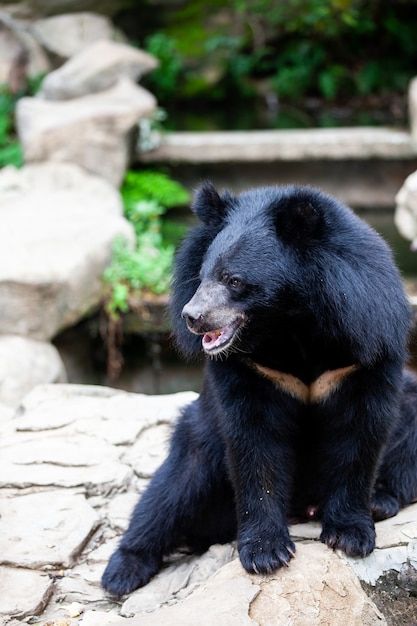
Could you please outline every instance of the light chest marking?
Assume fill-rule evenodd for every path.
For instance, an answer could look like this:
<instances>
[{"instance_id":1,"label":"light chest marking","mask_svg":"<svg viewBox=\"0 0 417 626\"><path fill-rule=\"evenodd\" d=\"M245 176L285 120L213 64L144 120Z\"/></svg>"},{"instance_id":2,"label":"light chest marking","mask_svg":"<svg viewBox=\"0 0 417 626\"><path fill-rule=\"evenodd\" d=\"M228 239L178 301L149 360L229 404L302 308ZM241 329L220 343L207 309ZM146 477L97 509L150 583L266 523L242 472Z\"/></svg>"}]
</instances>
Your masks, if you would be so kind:
<instances>
[{"instance_id":1,"label":"light chest marking","mask_svg":"<svg viewBox=\"0 0 417 626\"><path fill-rule=\"evenodd\" d=\"M273 382L277 387L305 404L311 404L321 402L325 400L338 389L340 385L350 374L358 369L358 365L353 365L324 372L318 378L308 385L302 382L299 378L287 373L278 371L253 363L256 369L260 374Z\"/></svg>"}]
</instances>

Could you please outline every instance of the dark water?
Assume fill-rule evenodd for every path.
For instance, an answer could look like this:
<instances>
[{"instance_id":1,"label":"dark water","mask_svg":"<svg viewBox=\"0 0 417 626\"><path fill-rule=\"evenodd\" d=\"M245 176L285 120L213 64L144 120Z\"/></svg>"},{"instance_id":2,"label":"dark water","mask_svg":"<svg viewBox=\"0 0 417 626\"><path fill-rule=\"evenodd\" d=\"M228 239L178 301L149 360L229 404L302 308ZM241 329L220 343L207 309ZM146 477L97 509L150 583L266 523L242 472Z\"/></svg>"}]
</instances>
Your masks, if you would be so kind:
<instances>
[{"instance_id":1,"label":"dark water","mask_svg":"<svg viewBox=\"0 0 417 626\"><path fill-rule=\"evenodd\" d=\"M363 99L352 99L345 105L332 105L319 99L309 98L298 104L284 103L269 94L269 97L243 101L223 103L212 102L209 106L206 100L172 105L171 109L166 109L167 117L163 125L169 130L182 131L252 130L271 129L296 129L356 126L391 126L403 128L407 126L407 105L405 96L393 96L385 102L383 98L376 102L363 101Z\"/></svg>"},{"instance_id":2,"label":"dark water","mask_svg":"<svg viewBox=\"0 0 417 626\"><path fill-rule=\"evenodd\" d=\"M410 250L410 244L411 242L402 237L395 225L394 220L394 213L390 211L362 211L358 210L357 213L375 229L386 240L393 250L395 260L403 276L407 280L417 279L417 253Z\"/></svg>"}]
</instances>

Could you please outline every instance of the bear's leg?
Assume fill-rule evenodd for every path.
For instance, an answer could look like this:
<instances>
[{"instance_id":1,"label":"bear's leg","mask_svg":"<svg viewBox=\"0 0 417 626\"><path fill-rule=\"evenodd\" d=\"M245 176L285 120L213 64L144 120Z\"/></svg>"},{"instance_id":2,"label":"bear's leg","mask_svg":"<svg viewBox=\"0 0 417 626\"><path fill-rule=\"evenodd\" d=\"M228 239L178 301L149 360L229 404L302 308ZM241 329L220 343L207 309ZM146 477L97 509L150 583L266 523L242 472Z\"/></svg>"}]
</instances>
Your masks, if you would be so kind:
<instances>
[{"instance_id":1,"label":"bear's leg","mask_svg":"<svg viewBox=\"0 0 417 626\"><path fill-rule=\"evenodd\" d=\"M392 423L396 419L397 405L397 389L395 383L399 378L398 370L380 367L380 369L357 371L334 396L326 400L320 408L326 457L321 469L321 485L323 505L321 540L333 549L341 549L349 556L365 556L374 550L375 543L375 530L371 512L371 497L378 464L382 450L387 440Z\"/></svg>"},{"instance_id":2,"label":"bear's leg","mask_svg":"<svg viewBox=\"0 0 417 626\"><path fill-rule=\"evenodd\" d=\"M178 544L192 532L191 541L204 547L214 542L232 538L235 522L232 490L227 484L224 466L224 451L213 430L213 426L208 423L198 426L198 401L187 407L174 432L168 457L156 473L135 508L129 526L122 539L118 548L111 558L102 578L103 587L113 595L119 597L147 584L160 568L163 556L170 553ZM219 514L219 497L229 496L229 502L223 502L223 508L228 510L222 519L218 514L218 529L209 515L211 508ZM200 530L191 531L194 526L200 526ZM207 522L213 526L207 529ZM227 527L228 520L231 528Z\"/></svg>"},{"instance_id":3,"label":"bear's leg","mask_svg":"<svg viewBox=\"0 0 417 626\"><path fill-rule=\"evenodd\" d=\"M375 520L382 520L396 515L400 508L417 499L417 381L414 375L409 372L405 371L403 381L403 391L401 399L399 419L390 436L389 441L382 458L372 499L372 512Z\"/></svg>"},{"instance_id":4,"label":"bear's leg","mask_svg":"<svg viewBox=\"0 0 417 626\"><path fill-rule=\"evenodd\" d=\"M256 388L250 377L246 380L225 363L216 366L216 385L212 387L221 396L224 409L221 424L227 447L228 467L235 494L238 529L237 545L242 566L250 573L268 574L289 563L295 552L295 546L289 535L287 521L294 471L293 433L296 428L296 416L300 408L299 402L286 394L280 394L280 400L268 380L256 379Z\"/></svg>"}]
</instances>

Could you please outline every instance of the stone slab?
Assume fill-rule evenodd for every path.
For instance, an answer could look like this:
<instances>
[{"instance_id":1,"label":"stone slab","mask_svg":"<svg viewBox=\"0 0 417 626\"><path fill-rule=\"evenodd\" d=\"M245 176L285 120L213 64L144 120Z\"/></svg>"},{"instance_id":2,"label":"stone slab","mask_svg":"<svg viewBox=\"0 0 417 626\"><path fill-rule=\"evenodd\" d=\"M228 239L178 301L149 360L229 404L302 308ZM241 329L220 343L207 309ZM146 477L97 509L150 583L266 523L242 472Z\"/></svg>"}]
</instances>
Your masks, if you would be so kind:
<instances>
[{"instance_id":1,"label":"stone slab","mask_svg":"<svg viewBox=\"0 0 417 626\"><path fill-rule=\"evenodd\" d=\"M353 127L351 128L335 128L292 130L226 131L213 131L199 132L179 131L160 136L159 145L152 150L137 155L142 162L209 163L226 163L319 160L347 160L356 159L361 161L372 159L415 159L417 155L417 146L413 143L409 132L381 127Z\"/></svg>"},{"instance_id":2,"label":"stone slab","mask_svg":"<svg viewBox=\"0 0 417 626\"><path fill-rule=\"evenodd\" d=\"M47 574L23 569L14 569L10 567L0 566L0 615L22 619L29 616L40 614L47 604L53 592L53 580L49 578Z\"/></svg>"},{"instance_id":3,"label":"stone slab","mask_svg":"<svg viewBox=\"0 0 417 626\"><path fill-rule=\"evenodd\" d=\"M61 567L68 567L72 565L76 556L87 541L98 522L98 516L88 503L83 495L58 491L48 491L12 498L0 499L0 563L33 569Z\"/></svg>"},{"instance_id":4,"label":"stone slab","mask_svg":"<svg viewBox=\"0 0 417 626\"><path fill-rule=\"evenodd\" d=\"M102 493L127 486L132 479L133 471L128 465L119 462L117 449L103 440L82 434L72 436L55 434L48 437L43 433L35 433L30 436L6 439L2 444L0 463L0 487L12 487L22 489L35 486L40 487L61 487L66 488L83 487L90 494Z\"/></svg>"}]
</instances>

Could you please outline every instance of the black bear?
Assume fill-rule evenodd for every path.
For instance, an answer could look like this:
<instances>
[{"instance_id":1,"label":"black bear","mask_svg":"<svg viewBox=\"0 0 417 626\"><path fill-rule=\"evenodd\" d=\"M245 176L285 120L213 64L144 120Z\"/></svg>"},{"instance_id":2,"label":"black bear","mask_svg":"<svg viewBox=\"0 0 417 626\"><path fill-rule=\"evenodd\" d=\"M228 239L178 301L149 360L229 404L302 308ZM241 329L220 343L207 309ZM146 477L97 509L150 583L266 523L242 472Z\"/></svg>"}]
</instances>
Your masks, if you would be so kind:
<instances>
[{"instance_id":1,"label":"black bear","mask_svg":"<svg viewBox=\"0 0 417 626\"><path fill-rule=\"evenodd\" d=\"M227 192L220 194L207 182L196 195L194 212L202 222L193 228L177 254L171 307L173 330L180 349L188 356L204 354L208 357L201 396L184 410L174 431L168 456L134 510L130 525L106 569L101 583L111 593L118 597L146 584L159 571L164 556L183 543L198 551L236 538L241 563L248 572L266 574L288 564L296 551L288 529L288 520L311 515L322 521L321 541L352 556L365 556L373 550L375 541L374 521L391 516L417 496L417 383L404 368L411 313L389 247L367 224L337 200L311 187L289 186L252 189L235 196Z\"/></svg>"}]
</instances>

